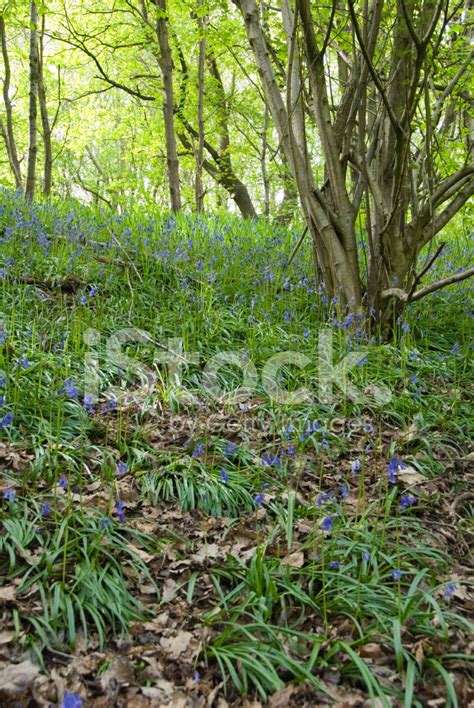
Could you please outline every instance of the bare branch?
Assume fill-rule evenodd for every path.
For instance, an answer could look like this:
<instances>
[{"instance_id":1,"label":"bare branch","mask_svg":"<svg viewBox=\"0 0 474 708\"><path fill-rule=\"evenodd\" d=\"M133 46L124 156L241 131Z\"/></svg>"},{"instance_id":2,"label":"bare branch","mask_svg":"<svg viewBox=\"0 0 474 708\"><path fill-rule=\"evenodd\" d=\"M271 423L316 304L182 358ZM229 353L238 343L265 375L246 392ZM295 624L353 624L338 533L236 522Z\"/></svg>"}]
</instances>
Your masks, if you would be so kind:
<instances>
[{"instance_id":1,"label":"bare branch","mask_svg":"<svg viewBox=\"0 0 474 708\"><path fill-rule=\"evenodd\" d=\"M382 298L395 297L404 302L415 302L436 291L444 288L454 283L459 282L474 276L474 267L465 271L454 274L432 284L416 292L410 297L409 293L398 288L392 288L382 291Z\"/></svg>"}]
</instances>

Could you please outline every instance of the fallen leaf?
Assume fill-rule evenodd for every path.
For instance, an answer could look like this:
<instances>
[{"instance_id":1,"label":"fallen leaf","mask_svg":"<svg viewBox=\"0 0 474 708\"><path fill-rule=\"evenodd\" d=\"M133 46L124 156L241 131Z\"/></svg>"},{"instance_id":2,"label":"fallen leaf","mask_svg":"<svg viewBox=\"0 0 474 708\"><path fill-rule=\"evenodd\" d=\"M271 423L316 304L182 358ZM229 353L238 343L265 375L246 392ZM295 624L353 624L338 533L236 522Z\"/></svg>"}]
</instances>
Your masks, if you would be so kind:
<instances>
[{"instance_id":1,"label":"fallen leaf","mask_svg":"<svg viewBox=\"0 0 474 708\"><path fill-rule=\"evenodd\" d=\"M298 551L288 555L282 559L282 565L295 568L299 568L303 567L304 563L304 552Z\"/></svg>"},{"instance_id":2,"label":"fallen leaf","mask_svg":"<svg viewBox=\"0 0 474 708\"><path fill-rule=\"evenodd\" d=\"M5 693L21 693L28 689L34 682L40 671L39 667L27 660L18 664L11 664L0 670L0 690Z\"/></svg>"},{"instance_id":3,"label":"fallen leaf","mask_svg":"<svg viewBox=\"0 0 474 708\"><path fill-rule=\"evenodd\" d=\"M166 652L170 654L176 660L180 655L186 651L193 637L192 633L181 629L176 636L169 638L162 637L160 640L160 644Z\"/></svg>"},{"instance_id":4,"label":"fallen leaf","mask_svg":"<svg viewBox=\"0 0 474 708\"><path fill-rule=\"evenodd\" d=\"M359 648L358 653L360 657L375 659L380 657L382 653L380 645L376 643L370 642Z\"/></svg>"},{"instance_id":5,"label":"fallen leaf","mask_svg":"<svg viewBox=\"0 0 474 708\"><path fill-rule=\"evenodd\" d=\"M0 632L0 645L7 644L9 643L15 638L16 634L14 631L5 630Z\"/></svg>"},{"instance_id":6,"label":"fallen leaf","mask_svg":"<svg viewBox=\"0 0 474 708\"><path fill-rule=\"evenodd\" d=\"M113 657L106 671L100 676L100 683L102 690L107 692L111 690L116 691L117 688L134 682L134 671L130 662L124 657Z\"/></svg>"},{"instance_id":7,"label":"fallen leaf","mask_svg":"<svg viewBox=\"0 0 474 708\"><path fill-rule=\"evenodd\" d=\"M405 483L410 486L428 482L428 480L425 476L421 474L413 467L407 464L404 468L399 471L396 475L396 479Z\"/></svg>"},{"instance_id":8,"label":"fallen leaf","mask_svg":"<svg viewBox=\"0 0 474 708\"><path fill-rule=\"evenodd\" d=\"M12 585L0 587L0 601L7 602L14 601L16 597L16 588L13 584Z\"/></svg>"}]
</instances>

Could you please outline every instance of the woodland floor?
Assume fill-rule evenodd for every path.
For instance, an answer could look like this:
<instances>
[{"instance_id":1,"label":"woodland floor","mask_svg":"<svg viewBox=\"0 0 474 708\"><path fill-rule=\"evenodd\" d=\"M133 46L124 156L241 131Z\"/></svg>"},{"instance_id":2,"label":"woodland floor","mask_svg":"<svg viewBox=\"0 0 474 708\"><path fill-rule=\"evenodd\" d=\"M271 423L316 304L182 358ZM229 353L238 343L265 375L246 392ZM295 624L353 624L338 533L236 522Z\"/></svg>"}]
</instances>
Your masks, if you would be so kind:
<instances>
[{"instance_id":1,"label":"woodland floor","mask_svg":"<svg viewBox=\"0 0 474 708\"><path fill-rule=\"evenodd\" d=\"M159 273L146 271L151 246L129 240L137 223L112 224L123 244L119 249L97 250L93 244L105 227L85 210L40 210L32 216L16 197L6 197L2 214L4 279L0 355L3 385L0 456L0 706L26 706L87 706L217 706L472 706L472 537L473 479L470 285L466 284L409 313L390 343L364 342L367 359L353 374L360 383L387 382L394 394L387 406L354 406L338 393L332 404L285 406L271 403L260 388L245 404L231 405L199 397L198 367L186 379L198 400L190 406L177 403L162 367L146 409L130 401L113 406L105 396L91 405L79 392L84 353L83 332L91 325L108 332L133 324L145 329L155 311L154 337L182 336L188 352L199 348L205 358L216 351L246 348L260 363L280 349L313 351L321 322L333 322L343 354L351 333L323 302L318 312L307 303L318 297L305 274L310 259L302 254L288 285L281 265L296 236L275 234L268 225L234 238L239 222L179 222L155 221L156 254L188 240L187 270L176 276L179 263L163 255ZM223 255L228 281L221 280L208 230L231 243ZM247 253L245 278L236 270L241 247ZM124 248L137 269L99 260L124 259ZM448 256L455 264L465 251L453 249ZM101 383L113 381L113 373L103 370ZM26 235L35 233L35 243L25 246ZM269 262L274 278L264 276ZM37 232L50 240L46 249ZM313 370L304 381L317 381Z\"/></svg>"}]
</instances>

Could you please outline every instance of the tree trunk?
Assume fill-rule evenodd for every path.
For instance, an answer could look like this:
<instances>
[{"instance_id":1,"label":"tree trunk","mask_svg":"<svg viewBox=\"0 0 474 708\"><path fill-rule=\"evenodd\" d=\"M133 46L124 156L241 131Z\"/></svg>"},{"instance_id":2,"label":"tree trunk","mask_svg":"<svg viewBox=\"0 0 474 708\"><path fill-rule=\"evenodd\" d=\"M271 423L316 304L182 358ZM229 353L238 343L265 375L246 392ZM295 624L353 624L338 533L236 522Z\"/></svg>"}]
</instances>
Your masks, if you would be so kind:
<instances>
[{"instance_id":1,"label":"tree trunk","mask_svg":"<svg viewBox=\"0 0 474 708\"><path fill-rule=\"evenodd\" d=\"M38 146L37 141L37 109L39 80L38 39L38 10L35 2L33 1L30 6L30 34L29 57L30 72L29 83L29 129L28 133L29 137L27 170L25 192L25 196L30 200L34 199L36 184L36 167Z\"/></svg>"},{"instance_id":2,"label":"tree trunk","mask_svg":"<svg viewBox=\"0 0 474 708\"><path fill-rule=\"evenodd\" d=\"M5 74L3 82L3 95L5 108L6 122L6 129L0 120L0 129L6 145L7 153L10 165L15 181L16 189L22 189L22 178L13 126L13 109L9 93L11 80L11 70L9 58L4 18L0 14L0 35Z\"/></svg>"},{"instance_id":3,"label":"tree trunk","mask_svg":"<svg viewBox=\"0 0 474 708\"><path fill-rule=\"evenodd\" d=\"M44 82L44 58L43 45L45 26L45 18L43 15L42 22L42 29L40 37L39 57L38 68L39 66L38 79L38 93L42 126L44 155L44 175L43 192L44 196L49 197L51 193L52 181L52 166L53 162L52 153L52 140L51 142L52 130L47 107L46 92Z\"/></svg>"},{"instance_id":4,"label":"tree trunk","mask_svg":"<svg viewBox=\"0 0 474 708\"><path fill-rule=\"evenodd\" d=\"M460 5L449 14L444 0L397 0L394 6L381 0L334 2L316 11L310 0L280 0L281 28L274 16L271 31L262 24L256 0L233 0L242 12L249 43L255 58L265 98L279 136L280 151L288 163L313 240L316 271L321 274L328 294L354 312L363 306L386 332L408 303L421 276L415 272L420 250L439 233L474 193L474 167L468 158L473 146L460 132L452 158L462 166L446 176L447 168L444 150L451 149L453 116L448 107L453 92L472 59L468 42L456 73L451 72L448 85L439 89L433 79L446 65L448 24L463 11ZM315 163L324 167L323 185L317 186L310 159L313 146L306 135L316 125L318 142ZM356 226L364 229L363 237L368 250L366 283L362 283L363 268L359 261ZM282 60L283 41L286 37L286 57ZM424 288L416 300L434 289ZM267 12L278 11L272 5Z\"/></svg>"},{"instance_id":5,"label":"tree trunk","mask_svg":"<svg viewBox=\"0 0 474 708\"><path fill-rule=\"evenodd\" d=\"M179 173L179 164L176 141L174 114L173 65L168 33L168 20L166 4L166 0L154 0L158 11L157 26L157 33L160 50L160 65L163 83L163 112L165 128L167 162L171 210L176 213L182 209Z\"/></svg>"},{"instance_id":6,"label":"tree trunk","mask_svg":"<svg viewBox=\"0 0 474 708\"><path fill-rule=\"evenodd\" d=\"M203 176L204 144L205 139L204 124L204 82L206 51L206 19L202 16L203 8L202 0L199 3L197 21L200 36L199 47L198 72L198 109L197 113L198 133L198 142L196 154L195 189L195 203L197 212L201 212L204 207L204 192L202 174Z\"/></svg>"},{"instance_id":7,"label":"tree trunk","mask_svg":"<svg viewBox=\"0 0 474 708\"><path fill-rule=\"evenodd\" d=\"M211 159L203 158L203 167L212 178L227 191L236 204L244 218L255 218L257 213L247 188L236 175L233 169L230 152L230 140L227 119L227 108L226 95L220 74L214 57L208 53L208 60L209 72L215 83L219 98L218 102L219 106L218 117L221 135L219 148L215 148L204 135L204 148ZM182 74L182 86L180 100L176 110L186 133L179 131L178 137L185 149L192 150L192 141L199 139L199 135L186 116L184 108L186 100L186 92L188 73L188 67L183 53L179 52Z\"/></svg>"}]
</instances>

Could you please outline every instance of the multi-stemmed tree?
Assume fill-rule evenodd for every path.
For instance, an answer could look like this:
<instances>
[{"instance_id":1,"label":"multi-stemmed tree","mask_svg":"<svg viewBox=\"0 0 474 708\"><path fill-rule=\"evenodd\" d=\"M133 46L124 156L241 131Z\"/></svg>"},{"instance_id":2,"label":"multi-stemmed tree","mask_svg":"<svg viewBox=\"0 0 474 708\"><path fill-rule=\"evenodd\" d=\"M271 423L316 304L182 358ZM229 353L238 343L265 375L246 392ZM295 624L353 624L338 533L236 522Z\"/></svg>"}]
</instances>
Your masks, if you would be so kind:
<instances>
[{"instance_id":1,"label":"multi-stemmed tree","mask_svg":"<svg viewBox=\"0 0 474 708\"><path fill-rule=\"evenodd\" d=\"M333 0L329 9L309 0L280 0L279 8L266 11L254 0L234 0L241 12L267 104L277 130L281 150L290 166L313 243L317 268L329 294L355 310L364 306L386 327L405 303L421 297L427 290L416 290L421 274L415 271L420 250L432 241L474 193L473 138L461 117L468 110L467 81L472 54L467 35L467 7L449 0L361 0ZM363 230L368 250L366 273L357 234ZM323 161L324 175L319 183L315 177L315 165ZM450 279L467 277L471 270Z\"/></svg>"}]
</instances>

